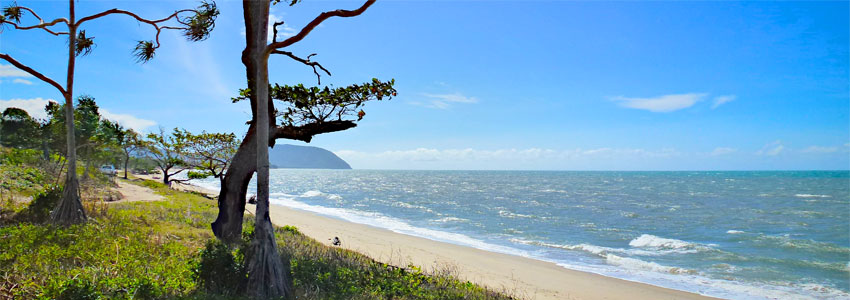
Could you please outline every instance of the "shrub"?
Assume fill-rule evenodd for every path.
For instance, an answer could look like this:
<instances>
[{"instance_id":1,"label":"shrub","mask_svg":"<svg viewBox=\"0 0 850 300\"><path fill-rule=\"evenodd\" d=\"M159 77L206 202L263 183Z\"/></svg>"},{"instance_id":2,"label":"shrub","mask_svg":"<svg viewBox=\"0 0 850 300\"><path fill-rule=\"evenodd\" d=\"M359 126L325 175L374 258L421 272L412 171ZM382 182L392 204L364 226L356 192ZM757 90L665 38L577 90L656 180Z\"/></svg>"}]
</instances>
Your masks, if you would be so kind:
<instances>
[{"instance_id":1,"label":"shrub","mask_svg":"<svg viewBox=\"0 0 850 300\"><path fill-rule=\"evenodd\" d=\"M193 269L193 276L198 286L213 294L226 295L239 295L244 291L247 281L246 267L243 253L241 249L231 249L231 247L215 239L208 241L204 249L198 254L197 261Z\"/></svg>"},{"instance_id":2,"label":"shrub","mask_svg":"<svg viewBox=\"0 0 850 300\"><path fill-rule=\"evenodd\" d=\"M94 300L103 298L101 294L94 285L87 281L77 278L73 278L73 279L66 281L54 298L58 300Z\"/></svg>"},{"instance_id":3,"label":"shrub","mask_svg":"<svg viewBox=\"0 0 850 300\"><path fill-rule=\"evenodd\" d=\"M63 189L57 185L48 185L40 192L33 196L33 201L21 213L22 220L37 223L46 222L52 209L56 207L62 196Z\"/></svg>"}]
</instances>

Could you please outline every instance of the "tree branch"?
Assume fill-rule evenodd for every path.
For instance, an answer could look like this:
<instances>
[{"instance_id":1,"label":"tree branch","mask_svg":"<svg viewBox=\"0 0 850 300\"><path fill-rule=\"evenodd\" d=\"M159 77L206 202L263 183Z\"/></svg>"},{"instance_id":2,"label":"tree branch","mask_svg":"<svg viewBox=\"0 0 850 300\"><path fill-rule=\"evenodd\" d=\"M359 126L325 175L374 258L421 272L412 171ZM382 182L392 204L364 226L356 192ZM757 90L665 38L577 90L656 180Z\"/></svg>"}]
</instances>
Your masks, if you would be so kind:
<instances>
[{"instance_id":1,"label":"tree branch","mask_svg":"<svg viewBox=\"0 0 850 300\"><path fill-rule=\"evenodd\" d=\"M68 32L55 32L47 27L53 26L61 22L68 24L67 20L63 18L59 18L54 20L49 23L44 23L41 18L37 17L40 22L38 25L26 26L19 26L17 23L5 20L0 23L11 24L15 29L20 30L42 29L56 36L64 34L68 35ZM29 10L28 8L25 9Z\"/></svg>"},{"instance_id":2,"label":"tree branch","mask_svg":"<svg viewBox=\"0 0 850 300\"><path fill-rule=\"evenodd\" d=\"M132 12L127 11L118 9L111 9L106 11L96 14L85 17L80 19L76 24L78 26L87 21L92 20L112 14L124 14L132 17L141 22L156 26L158 22L159 23L167 21L178 16L178 14L185 12L192 12L199 13L193 9L185 9L176 11L168 17L161 19L155 20L151 20L145 19L139 16Z\"/></svg>"},{"instance_id":3,"label":"tree branch","mask_svg":"<svg viewBox=\"0 0 850 300\"><path fill-rule=\"evenodd\" d=\"M16 67L30 74L51 85L58 89L63 96L66 94L66 90L59 84L55 81L49 78L37 71L19 62L13 58L9 54L0 53L0 58L7 61Z\"/></svg>"},{"instance_id":4,"label":"tree branch","mask_svg":"<svg viewBox=\"0 0 850 300\"><path fill-rule=\"evenodd\" d=\"M304 64L312 67L315 75L317 76L318 85L321 85L321 77L317 69L317 67L323 71L329 76L331 76L331 73L319 63L310 60L310 57L316 55L315 53L311 54L305 59L296 56L291 52L279 50L274 50L270 53L275 54L279 54L288 56L293 59Z\"/></svg>"},{"instance_id":5,"label":"tree branch","mask_svg":"<svg viewBox=\"0 0 850 300\"><path fill-rule=\"evenodd\" d=\"M185 9L176 11L168 17L156 20L149 20L141 17L132 12L118 9L111 9L106 11L80 19L77 23L78 26L87 21L113 14L124 14L130 16L139 21L153 26L156 31L156 46L153 48L156 49L160 47L159 37L162 30L165 29L171 29L182 30L187 29L182 27L164 26L160 27L159 23L165 22L174 18L177 18L179 23L184 24L179 21L178 14L185 12L193 12L198 13L198 11L193 9Z\"/></svg>"},{"instance_id":6,"label":"tree branch","mask_svg":"<svg viewBox=\"0 0 850 300\"><path fill-rule=\"evenodd\" d=\"M310 22L295 35L286 39L286 40L279 42L275 42L266 47L266 52L271 54L272 50L286 47L298 42L304 38L316 27L324 21L332 17L353 17L361 14L377 0L367 0L361 7L355 10L337 10L325 12L322 13Z\"/></svg>"},{"instance_id":7,"label":"tree branch","mask_svg":"<svg viewBox=\"0 0 850 300\"><path fill-rule=\"evenodd\" d=\"M277 126L269 137L275 139L284 138L282 139L299 140L309 143L313 136L320 134L346 130L358 126L352 121L329 121L331 122L311 123L300 126Z\"/></svg>"}]
</instances>

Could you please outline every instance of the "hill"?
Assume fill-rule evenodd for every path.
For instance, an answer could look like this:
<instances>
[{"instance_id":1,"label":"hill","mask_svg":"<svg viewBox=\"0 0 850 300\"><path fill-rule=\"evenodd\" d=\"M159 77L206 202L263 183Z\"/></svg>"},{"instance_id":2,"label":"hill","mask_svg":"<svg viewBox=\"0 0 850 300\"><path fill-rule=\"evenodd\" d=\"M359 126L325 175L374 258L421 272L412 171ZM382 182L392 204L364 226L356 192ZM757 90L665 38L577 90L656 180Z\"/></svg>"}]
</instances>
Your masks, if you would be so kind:
<instances>
[{"instance_id":1,"label":"hill","mask_svg":"<svg viewBox=\"0 0 850 300\"><path fill-rule=\"evenodd\" d=\"M285 144L280 144L269 150L269 157L271 168L301 168L324 169L351 169L349 164L331 152L323 148L308 146L300 146Z\"/></svg>"}]
</instances>

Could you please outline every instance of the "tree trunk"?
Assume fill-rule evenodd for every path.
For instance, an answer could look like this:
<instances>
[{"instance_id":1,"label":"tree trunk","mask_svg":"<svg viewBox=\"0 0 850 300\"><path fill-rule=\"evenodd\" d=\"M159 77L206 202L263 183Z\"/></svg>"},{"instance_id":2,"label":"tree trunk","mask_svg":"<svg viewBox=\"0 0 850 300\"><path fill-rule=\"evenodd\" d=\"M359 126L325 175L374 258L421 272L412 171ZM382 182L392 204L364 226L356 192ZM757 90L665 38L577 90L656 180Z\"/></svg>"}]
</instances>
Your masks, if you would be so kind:
<instances>
[{"instance_id":1,"label":"tree trunk","mask_svg":"<svg viewBox=\"0 0 850 300\"><path fill-rule=\"evenodd\" d=\"M238 242L241 238L243 217L246 201L247 188L252 177L256 169L257 158L256 153L255 124L253 122L249 127L248 132L236 152L228 168L221 185L218 201L219 211L217 219L211 225L215 236L224 241L230 243Z\"/></svg>"},{"instance_id":2,"label":"tree trunk","mask_svg":"<svg viewBox=\"0 0 850 300\"><path fill-rule=\"evenodd\" d=\"M245 22L252 24L254 29L252 33L246 36L249 59L255 67L254 72L256 80L249 86L258 100L256 115L257 119L256 135L257 171L257 200L254 237L251 243L251 255L248 267L248 277L247 292L253 297L265 299L284 297L288 299L291 295L290 281L277 250L273 227L269 215L269 162L268 158L269 120L268 101L270 101L268 91L268 71L267 64L269 53L266 49L267 39L267 29L269 14L269 1L245 0L243 3Z\"/></svg>"},{"instance_id":3,"label":"tree trunk","mask_svg":"<svg viewBox=\"0 0 850 300\"><path fill-rule=\"evenodd\" d=\"M126 154L124 162L124 179L128 179L128 169L129 157L130 159L129 154Z\"/></svg>"},{"instance_id":4,"label":"tree trunk","mask_svg":"<svg viewBox=\"0 0 850 300\"><path fill-rule=\"evenodd\" d=\"M242 225L248 185L256 169L257 157L256 145L257 103L257 93L251 92L249 101L251 106L252 118L246 135L236 152L227 171L218 197L219 213L217 219L211 225L215 236L226 242L231 243L241 241ZM256 40L252 38L261 30L264 37L267 33L267 19L263 26L257 27L259 23L255 24L250 21L256 17L249 15L248 2L243 0L243 16L245 21L246 39L246 47L242 53L242 61L246 69L246 78L249 89L254 89L254 83L259 81L268 86L268 80L262 81L257 79L257 65L250 57L253 49L262 49L266 47L267 40ZM269 118L267 123L270 127L274 127L274 107L270 98L267 102ZM267 145L273 145L274 140L270 140ZM266 13L263 19L268 18ZM268 65L265 61L263 65Z\"/></svg>"},{"instance_id":5,"label":"tree trunk","mask_svg":"<svg viewBox=\"0 0 850 300\"><path fill-rule=\"evenodd\" d=\"M63 191L63 197L51 214L51 220L54 224L67 225L85 222L86 216L81 200L79 189L79 184L76 173L76 150L74 120L73 84L75 65L75 53L77 28L75 22L75 0L70 0L69 3L69 26L68 43L69 47L66 90L64 95L65 99L65 116L68 170L66 176L65 185Z\"/></svg>"}]
</instances>

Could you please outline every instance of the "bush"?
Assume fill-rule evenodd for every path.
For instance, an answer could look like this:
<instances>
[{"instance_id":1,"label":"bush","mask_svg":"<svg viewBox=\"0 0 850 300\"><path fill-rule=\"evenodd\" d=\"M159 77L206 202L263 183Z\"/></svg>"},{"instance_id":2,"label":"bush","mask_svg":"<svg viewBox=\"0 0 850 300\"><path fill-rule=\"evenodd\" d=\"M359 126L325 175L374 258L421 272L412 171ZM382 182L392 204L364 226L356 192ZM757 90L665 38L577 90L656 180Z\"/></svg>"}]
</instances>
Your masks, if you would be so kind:
<instances>
[{"instance_id":1,"label":"bush","mask_svg":"<svg viewBox=\"0 0 850 300\"><path fill-rule=\"evenodd\" d=\"M21 213L22 220L37 223L41 223L48 220L51 210L57 206L62 196L63 189L57 185L47 185L45 189L33 196L33 201Z\"/></svg>"},{"instance_id":2,"label":"bush","mask_svg":"<svg viewBox=\"0 0 850 300\"><path fill-rule=\"evenodd\" d=\"M65 282L54 298L58 300L94 300L103 298L101 294L94 285L87 281L78 278L74 278Z\"/></svg>"},{"instance_id":3,"label":"bush","mask_svg":"<svg viewBox=\"0 0 850 300\"><path fill-rule=\"evenodd\" d=\"M196 265L193 269L193 276L198 286L213 294L223 295L228 296L239 295L244 292L247 281L247 277L245 261L242 249L232 249L227 245L215 239L208 241L204 249L199 252Z\"/></svg>"}]
</instances>

